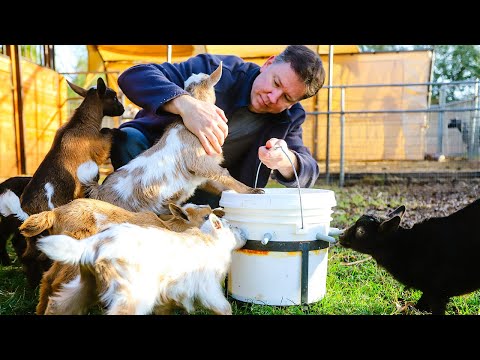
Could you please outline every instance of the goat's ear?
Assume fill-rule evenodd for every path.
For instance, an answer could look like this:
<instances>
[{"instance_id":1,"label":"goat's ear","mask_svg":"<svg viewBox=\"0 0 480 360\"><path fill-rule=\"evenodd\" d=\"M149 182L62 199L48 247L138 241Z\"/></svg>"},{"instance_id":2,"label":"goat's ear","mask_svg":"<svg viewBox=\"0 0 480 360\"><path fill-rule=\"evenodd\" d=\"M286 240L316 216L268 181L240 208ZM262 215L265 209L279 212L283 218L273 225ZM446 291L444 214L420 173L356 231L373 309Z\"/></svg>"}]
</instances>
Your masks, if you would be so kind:
<instances>
[{"instance_id":1,"label":"goat's ear","mask_svg":"<svg viewBox=\"0 0 480 360\"><path fill-rule=\"evenodd\" d=\"M97 91L100 95L104 95L106 92L106 86L104 81L103 78L99 77L97 80Z\"/></svg>"},{"instance_id":2,"label":"goat's ear","mask_svg":"<svg viewBox=\"0 0 480 360\"><path fill-rule=\"evenodd\" d=\"M391 218L395 216L400 216L398 217L402 218L406 210L405 206L403 205L401 205L391 212L386 215L388 216L386 217Z\"/></svg>"},{"instance_id":3,"label":"goat's ear","mask_svg":"<svg viewBox=\"0 0 480 360\"><path fill-rule=\"evenodd\" d=\"M222 66L223 62L221 61L219 65L215 71L210 75L209 80L209 85L212 87L217 84L221 77L222 73Z\"/></svg>"},{"instance_id":4,"label":"goat's ear","mask_svg":"<svg viewBox=\"0 0 480 360\"><path fill-rule=\"evenodd\" d=\"M68 84L73 91L79 95L83 97L86 97L87 91L81 87L66 80Z\"/></svg>"},{"instance_id":5,"label":"goat's ear","mask_svg":"<svg viewBox=\"0 0 480 360\"><path fill-rule=\"evenodd\" d=\"M220 207L218 207L212 210L212 212L217 216L221 218L225 215L225 211Z\"/></svg>"},{"instance_id":6,"label":"goat's ear","mask_svg":"<svg viewBox=\"0 0 480 360\"><path fill-rule=\"evenodd\" d=\"M169 209L173 216L177 218L181 218L186 220L188 221L189 219L188 214L183 208L179 206L174 203L169 203Z\"/></svg>"},{"instance_id":7,"label":"goat's ear","mask_svg":"<svg viewBox=\"0 0 480 360\"><path fill-rule=\"evenodd\" d=\"M379 227L379 233L387 234L389 233L397 230L399 225L401 221L401 217L397 215L395 216L382 222Z\"/></svg>"}]
</instances>

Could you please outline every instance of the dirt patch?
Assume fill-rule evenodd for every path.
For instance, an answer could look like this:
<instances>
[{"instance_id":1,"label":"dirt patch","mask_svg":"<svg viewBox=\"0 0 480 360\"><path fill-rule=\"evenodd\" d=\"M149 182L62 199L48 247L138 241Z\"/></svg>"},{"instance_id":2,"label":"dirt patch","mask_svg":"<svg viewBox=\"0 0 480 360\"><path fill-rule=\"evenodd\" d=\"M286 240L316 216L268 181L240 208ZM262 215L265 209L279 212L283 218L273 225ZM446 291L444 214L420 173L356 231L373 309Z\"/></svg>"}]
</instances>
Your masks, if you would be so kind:
<instances>
[{"instance_id":1,"label":"dirt patch","mask_svg":"<svg viewBox=\"0 0 480 360\"><path fill-rule=\"evenodd\" d=\"M398 161L349 161L344 163L344 173L407 173L452 172L473 172L480 171L480 160L471 160L469 161L461 159L447 159L444 161L430 161L426 160L416 161L410 161L406 160ZM340 172L340 163L338 162L330 162L329 167L329 172L334 173ZM326 173L326 165L324 161L322 162L318 162L321 172Z\"/></svg>"},{"instance_id":2,"label":"dirt patch","mask_svg":"<svg viewBox=\"0 0 480 360\"><path fill-rule=\"evenodd\" d=\"M432 181L421 184L412 183L408 184L379 185L360 183L351 186L347 185L340 190L336 195L337 201L355 196L360 197L367 211L380 216L385 216L387 212L402 204L406 206L406 212L402 220L402 225L406 227L410 227L414 224L428 218L435 217L446 216L464 207L480 197L480 179L469 179L467 180L452 180ZM344 210L348 218L352 220L358 218L358 209L350 205ZM374 204L381 204L380 206Z\"/></svg>"}]
</instances>

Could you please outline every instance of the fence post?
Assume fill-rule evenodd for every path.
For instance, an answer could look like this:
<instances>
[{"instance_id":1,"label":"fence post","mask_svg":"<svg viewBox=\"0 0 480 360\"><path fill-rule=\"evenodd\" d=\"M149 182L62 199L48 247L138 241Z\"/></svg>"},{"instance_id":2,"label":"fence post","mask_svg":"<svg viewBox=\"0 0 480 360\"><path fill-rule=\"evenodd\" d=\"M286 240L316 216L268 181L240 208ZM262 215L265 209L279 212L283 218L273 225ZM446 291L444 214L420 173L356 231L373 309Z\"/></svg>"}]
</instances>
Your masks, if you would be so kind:
<instances>
[{"instance_id":1,"label":"fence post","mask_svg":"<svg viewBox=\"0 0 480 360\"><path fill-rule=\"evenodd\" d=\"M345 124L345 87L341 87L341 104L340 127L340 161L339 182L339 186L342 187L344 186L344 144L345 130L344 132Z\"/></svg>"},{"instance_id":2,"label":"fence post","mask_svg":"<svg viewBox=\"0 0 480 360\"><path fill-rule=\"evenodd\" d=\"M478 116L478 110L474 110L472 121L470 128L470 135L468 151L468 159L471 160L477 157L479 152L478 145L479 145L478 136L477 122ZM474 108L477 109L479 105L479 80L477 79L474 86Z\"/></svg>"},{"instance_id":3,"label":"fence post","mask_svg":"<svg viewBox=\"0 0 480 360\"><path fill-rule=\"evenodd\" d=\"M437 155L441 155L444 154L443 142L444 132L444 112L446 100L446 90L445 86L441 86L439 92L439 111L438 115L437 136L437 151L438 151Z\"/></svg>"}]
</instances>

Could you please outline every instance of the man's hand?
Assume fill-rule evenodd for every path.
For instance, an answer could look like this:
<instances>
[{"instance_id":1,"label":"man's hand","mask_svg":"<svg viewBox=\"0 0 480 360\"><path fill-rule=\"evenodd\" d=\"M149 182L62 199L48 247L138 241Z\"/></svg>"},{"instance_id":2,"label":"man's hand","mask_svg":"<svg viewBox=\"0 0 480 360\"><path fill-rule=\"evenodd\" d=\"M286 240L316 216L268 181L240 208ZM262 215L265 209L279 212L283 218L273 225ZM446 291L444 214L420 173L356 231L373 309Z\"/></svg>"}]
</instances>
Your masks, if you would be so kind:
<instances>
[{"instance_id":1,"label":"man's hand","mask_svg":"<svg viewBox=\"0 0 480 360\"><path fill-rule=\"evenodd\" d=\"M211 155L215 153L222 154L222 146L228 134L228 128L227 124L228 120L225 115L223 110L213 104L198 100L188 95L182 95L170 101L163 106L166 111L178 114L182 117L184 123L188 130L198 137L207 154Z\"/></svg>"},{"instance_id":2,"label":"man's hand","mask_svg":"<svg viewBox=\"0 0 480 360\"><path fill-rule=\"evenodd\" d=\"M298 171L298 161L296 156L293 152L288 149L288 144L282 139L272 138L267 141L265 146L261 146L258 150L258 154L260 161L264 164L269 168L273 170L278 170L282 175L284 177L289 180L294 178L294 173L292 165L288 159L286 153L290 159L295 167L295 170Z\"/></svg>"}]
</instances>

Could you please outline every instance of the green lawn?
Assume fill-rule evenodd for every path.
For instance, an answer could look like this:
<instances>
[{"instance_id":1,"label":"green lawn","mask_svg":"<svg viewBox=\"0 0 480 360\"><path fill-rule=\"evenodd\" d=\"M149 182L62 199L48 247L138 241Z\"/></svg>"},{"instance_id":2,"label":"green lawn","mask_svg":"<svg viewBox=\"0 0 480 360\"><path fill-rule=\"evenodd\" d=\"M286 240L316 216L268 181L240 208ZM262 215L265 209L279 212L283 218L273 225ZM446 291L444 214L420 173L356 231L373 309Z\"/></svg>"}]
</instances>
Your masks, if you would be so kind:
<instances>
[{"instance_id":1,"label":"green lawn","mask_svg":"<svg viewBox=\"0 0 480 360\"><path fill-rule=\"evenodd\" d=\"M301 314L320 315L367 315L420 314L409 305L420 297L420 292L412 289L405 289L384 270L377 266L376 262L368 256L344 248L336 244L329 247L325 297L318 302L303 306L292 306L280 307L238 302L230 298L235 315L297 315ZM338 204L333 210L331 227L343 228L351 224L364 212L371 209L386 211L402 204L407 204L407 213L414 217L416 211L421 211L429 206L421 204L421 199L414 194L408 195L410 190L391 186L368 187L363 185L358 185L342 188L324 185L320 188L333 190ZM0 267L0 314L34 314L38 290L32 290L28 288L17 259L11 266ZM470 294L453 298L447 308L447 314L479 314L480 304L480 290ZM9 247L11 257L15 258L13 250ZM98 313L94 308L93 314ZM205 314L202 310L198 314Z\"/></svg>"}]
</instances>

